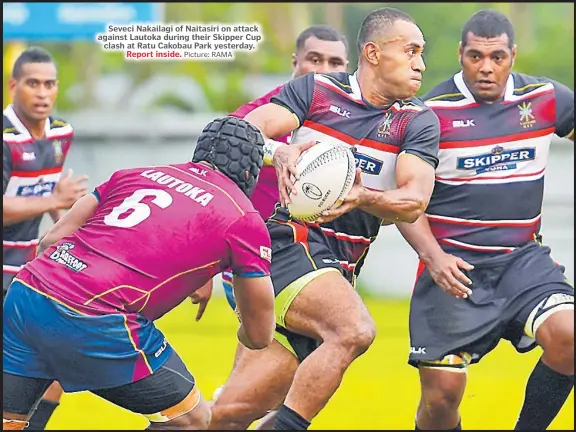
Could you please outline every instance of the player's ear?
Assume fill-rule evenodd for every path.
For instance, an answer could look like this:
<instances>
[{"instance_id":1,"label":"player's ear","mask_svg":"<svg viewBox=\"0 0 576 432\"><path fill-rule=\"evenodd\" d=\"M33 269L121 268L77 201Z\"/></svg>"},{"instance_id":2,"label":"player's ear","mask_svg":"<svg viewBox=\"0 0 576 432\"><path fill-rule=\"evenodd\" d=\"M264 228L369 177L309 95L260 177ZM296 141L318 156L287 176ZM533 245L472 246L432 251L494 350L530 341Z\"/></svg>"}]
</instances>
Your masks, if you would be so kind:
<instances>
[{"instance_id":1,"label":"player's ear","mask_svg":"<svg viewBox=\"0 0 576 432\"><path fill-rule=\"evenodd\" d=\"M365 44L363 48L363 52L366 58L371 64L376 65L379 63L379 56L380 58L379 47L373 42L369 42Z\"/></svg>"},{"instance_id":2,"label":"player's ear","mask_svg":"<svg viewBox=\"0 0 576 432\"><path fill-rule=\"evenodd\" d=\"M296 53L293 53L292 55L292 59L291 63L293 71L293 73L296 69L297 63L297 58Z\"/></svg>"},{"instance_id":3,"label":"player's ear","mask_svg":"<svg viewBox=\"0 0 576 432\"><path fill-rule=\"evenodd\" d=\"M512 48L512 59L511 66L513 66L515 61L517 50L517 45L515 44Z\"/></svg>"},{"instance_id":4,"label":"player's ear","mask_svg":"<svg viewBox=\"0 0 576 432\"><path fill-rule=\"evenodd\" d=\"M9 78L8 87L12 100L14 99L14 95L17 83L17 81L15 78L11 77Z\"/></svg>"},{"instance_id":5,"label":"player's ear","mask_svg":"<svg viewBox=\"0 0 576 432\"><path fill-rule=\"evenodd\" d=\"M458 45L458 56L459 62L462 66L462 57L463 53L462 42L460 41Z\"/></svg>"}]
</instances>

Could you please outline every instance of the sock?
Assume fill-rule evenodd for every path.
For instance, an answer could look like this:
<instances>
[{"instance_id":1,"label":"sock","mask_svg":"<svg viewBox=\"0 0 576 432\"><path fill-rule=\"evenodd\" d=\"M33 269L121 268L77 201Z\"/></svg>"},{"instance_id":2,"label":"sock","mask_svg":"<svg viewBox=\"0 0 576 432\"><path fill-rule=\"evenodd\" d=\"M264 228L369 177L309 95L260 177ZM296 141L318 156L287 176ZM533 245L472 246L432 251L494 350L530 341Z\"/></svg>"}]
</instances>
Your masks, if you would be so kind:
<instances>
[{"instance_id":1,"label":"sock","mask_svg":"<svg viewBox=\"0 0 576 432\"><path fill-rule=\"evenodd\" d=\"M283 404L278 411L278 412L274 426L274 430L307 430L311 423L294 411Z\"/></svg>"},{"instance_id":2,"label":"sock","mask_svg":"<svg viewBox=\"0 0 576 432\"><path fill-rule=\"evenodd\" d=\"M45 430L47 424L55 409L59 406L59 402L55 402L43 399L41 399L36 409L33 413L29 421L29 425L24 430Z\"/></svg>"},{"instance_id":3,"label":"sock","mask_svg":"<svg viewBox=\"0 0 576 432\"><path fill-rule=\"evenodd\" d=\"M567 399L574 385L574 376L565 375L558 373L547 366L540 359L527 382L524 402L516 425L514 430L546 430L559 412Z\"/></svg>"},{"instance_id":4,"label":"sock","mask_svg":"<svg viewBox=\"0 0 576 432\"><path fill-rule=\"evenodd\" d=\"M461 419L460 419L456 427L450 430L462 430L461 421ZM416 422L415 426L415 430L423 430L418 427L417 423Z\"/></svg>"}]
</instances>

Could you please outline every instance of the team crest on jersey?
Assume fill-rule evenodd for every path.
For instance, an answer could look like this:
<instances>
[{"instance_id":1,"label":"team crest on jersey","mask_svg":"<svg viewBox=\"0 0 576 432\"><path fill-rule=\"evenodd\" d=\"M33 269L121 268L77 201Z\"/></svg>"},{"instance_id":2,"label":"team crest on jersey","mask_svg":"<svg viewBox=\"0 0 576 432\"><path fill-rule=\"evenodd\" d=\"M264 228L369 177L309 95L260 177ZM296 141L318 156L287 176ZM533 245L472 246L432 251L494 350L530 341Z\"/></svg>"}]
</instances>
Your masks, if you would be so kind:
<instances>
[{"instance_id":1,"label":"team crest on jersey","mask_svg":"<svg viewBox=\"0 0 576 432\"><path fill-rule=\"evenodd\" d=\"M385 116L383 123L379 126L377 133L377 137L382 138L389 137L391 133L392 117L392 112L388 111Z\"/></svg>"},{"instance_id":2,"label":"team crest on jersey","mask_svg":"<svg viewBox=\"0 0 576 432\"><path fill-rule=\"evenodd\" d=\"M58 164L62 163L63 159L62 141L60 140L54 140L52 143L54 150L54 155L56 164Z\"/></svg>"},{"instance_id":3,"label":"team crest on jersey","mask_svg":"<svg viewBox=\"0 0 576 432\"><path fill-rule=\"evenodd\" d=\"M50 254L49 258L57 263L65 265L67 268L75 272L81 271L87 268L87 264L82 261L70 253L69 251L73 249L76 246L70 242L65 242L62 244L57 246L55 250Z\"/></svg>"},{"instance_id":4,"label":"team crest on jersey","mask_svg":"<svg viewBox=\"0 0 576 432\"><path fill-rule=\"evenodd\" d=\"M488 172L509 170L517 168L517 164L521 162L526 162L535 159L535 148L526 148L506 150L501 146L495 146L489 154L483 154L457 158L457 168L461 170L475 170L477 174Z\"/></svg>"},{"instance_id":5,"label":"team crest on jersey","mask_svg":"<svg viewBox=\"0 0 576 432\"><path fill-rule=\"evenodd\" d=\"M531 107L531 102L522 102L517 106L519 110L520 120L520 125L524 128L528 128L533 127L536 122L536 119Z\"/></svg>"}]
</instances>

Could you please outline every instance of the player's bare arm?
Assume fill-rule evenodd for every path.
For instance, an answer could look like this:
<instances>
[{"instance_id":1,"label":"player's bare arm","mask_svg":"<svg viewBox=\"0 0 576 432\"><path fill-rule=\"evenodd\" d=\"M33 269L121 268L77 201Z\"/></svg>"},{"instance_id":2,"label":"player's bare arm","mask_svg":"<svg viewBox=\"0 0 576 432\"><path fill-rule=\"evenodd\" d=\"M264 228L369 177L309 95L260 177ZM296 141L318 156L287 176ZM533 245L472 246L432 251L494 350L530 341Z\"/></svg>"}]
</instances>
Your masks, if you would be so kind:
<instances>
[{"instance_id":1,"label":"player's bare arm","mask_svg":"<svg viewBox=\"0 0 576 432\"><path fill-rule=\"evenodd\" d=\"M315 145L314 141L302 144L290 146L274 140L289 133L300 126L298 118L291 112L287 109L274 103L269 103L257 108L248 114L245 119L260 129L264 137L265 141L264 152L264 165L274 165L276 170L279 184L280 201L283 206L290 204L289 193L297 194L297 192L290 178L291 174L297 179L299 175L296 168L296 161L302 152Z\"/></svg>"},{"instance_id":2,"label":"player's bare arm","mask_svg":"<svg viewBox=\"0 0 576 432\"><path fill-rule=\"evenodd\" d=\"M397 227L406 240L418 254L420 259L429 270L434 281L446 292L456 297L465 298L472 294L470 287L472 282L461 269L469 271L475 267L461 258L444 252L433 235L425 213L415 223L397 223Z\"/></svg>"},{"instance_id":3,"label":"player's bare arm","mask_svg":"<svg viewBox=\"0 0 576 432\"><path fill-rule=\"evenodd\" d=\"M398 159L396 170L396 177L397 189L385 191L375 191L365 188L361 183L360 170L357 170L355 184L341 206L324 212L322 217L318 219L318 223L326 223L347 212L357 207L384 220L395 222L406 222L411 223L417 220L425 211L434 186L434 167L420 158L410 154L403 154Z\"/></svg>"},{"instance_id":4,"label":"player's bare arm","mask_svg":"<svg viewBox=\"0 0 576 432\"><path fill-rule=\"evenodd\" d=\"M265 348L272 342L275 326L275 320L274 315L269 312L274 309L274 291L272 286L272 282L269 276L261 277L240 277L235 275L233 281L234 295L236 300L241 322L241 325L238 331L238 340L249 349L261 349Z\"/></svg>"},{"instance_id":5,"label":"player's bare arm","mask_svg":"<svg viewBox=\"0 0 576 432\"><path fill-rule=\"evenodd\" d=\"M78 200L66 214L54 225L50 229L40 242L38 249L38 255L42 254L50 246L64 237L72 234L80 227L85 224L88 219L93 216L98 206L99 202L94 194L88 194Z\"/></svg>"},{"instance_id":6,"label":"player's bare arm","mask_svg":"<svg viewBox=\"0 0 576 432\"><path fill-rule=\"evenodd\" d=\"M59 181L55 187L52 195L45 197L3 197L3 226L8 225L39 216L47 212L57 212L62 209L70 208L86 191L86 185L82 184L87 180L88 176L82 176L76 179L72 180L72 170L69 170L66 176Z\"/></svg>"}]
</instances>

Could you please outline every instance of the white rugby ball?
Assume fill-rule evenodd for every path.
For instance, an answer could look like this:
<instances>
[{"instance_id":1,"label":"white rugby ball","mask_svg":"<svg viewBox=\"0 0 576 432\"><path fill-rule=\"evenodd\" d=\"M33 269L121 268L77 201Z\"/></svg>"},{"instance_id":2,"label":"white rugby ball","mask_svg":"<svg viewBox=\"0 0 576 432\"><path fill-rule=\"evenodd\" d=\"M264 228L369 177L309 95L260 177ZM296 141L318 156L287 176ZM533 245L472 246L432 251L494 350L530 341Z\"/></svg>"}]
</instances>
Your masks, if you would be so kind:
<instances>
[{"instance_id":1,"label":"white rugby ball","mask_svg":"<svg viewBox=\"0 0 576 432\"><path fill-rule=\"evenodd\" d=\"M342 200L350 191L354 182L356 166L354 156L349 146L342 144L332 144L324 142L320 142L302 153L296 164L300 177L294 184L297 191L296 195L291 194L288 209L293 217L306 221L314 221L326 210L339 206Z\"/></svg>"}]
</instances>

